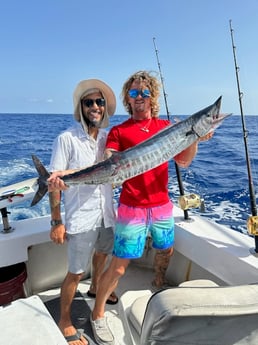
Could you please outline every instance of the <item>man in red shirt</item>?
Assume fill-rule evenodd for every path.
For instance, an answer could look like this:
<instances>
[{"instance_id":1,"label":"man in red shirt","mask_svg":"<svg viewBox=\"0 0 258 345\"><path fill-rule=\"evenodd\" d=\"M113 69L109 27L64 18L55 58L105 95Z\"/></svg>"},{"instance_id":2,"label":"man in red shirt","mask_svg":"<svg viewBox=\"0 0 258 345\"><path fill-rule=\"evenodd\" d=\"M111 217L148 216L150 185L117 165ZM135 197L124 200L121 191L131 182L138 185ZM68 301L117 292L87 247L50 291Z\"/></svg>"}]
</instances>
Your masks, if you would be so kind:
<instances>
[{"instance_id":1,"label":"man in red shirt","mask_svg":"<svg viewBox=\"0 0 258 345\"><path fill-rule=\"evenodd\" d=\"M168 162L142 174L127 180L123 183L119 202L117 220L115 230L115 237L113 255L110 265L101 278L101 283L98 288L96 301L91 318L93 333L98 344L114 345L114 337L108 326L104 316L106 300L115 289L119 280L124 274L131 259L136 259L142 256L147 236L150 232L152 239L152 245L156 250L156 260L154 285L159 286L163 284L166 270L169 263L169 259L173 253L174 233L173 205L169 198L168 191ZM123 151L144 141L171 123L167 120L158 119L159 105L158 100L160 91L160 84L156 78L146 71L141 71L132 75L125 83L122 90L123 104L131 117L123 123L112 128L108 136L106 146L106 157L112 155L112 151ZM196 142L173 158L180 167L188 167L197 153L198 140ZM209 139L208 137L201 140Z\"/></svg>"}]
</instances>

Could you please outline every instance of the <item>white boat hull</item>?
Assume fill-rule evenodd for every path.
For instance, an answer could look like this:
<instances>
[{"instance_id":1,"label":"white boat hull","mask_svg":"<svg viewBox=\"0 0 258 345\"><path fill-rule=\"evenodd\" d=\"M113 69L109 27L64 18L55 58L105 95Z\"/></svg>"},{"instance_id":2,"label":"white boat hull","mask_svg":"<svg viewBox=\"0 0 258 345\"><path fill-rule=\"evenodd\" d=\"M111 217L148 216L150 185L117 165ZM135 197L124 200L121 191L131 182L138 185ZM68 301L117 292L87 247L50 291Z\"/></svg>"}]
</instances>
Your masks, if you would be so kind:
<instances>
[{"instance_id":1,"label":"white boat hull","mask_svg":"<svg viewBox=\"0 0 258 345\"><path fill-rule=\"evenodd\" d=\"M166 278L171 286L177 286L187 281L200 280L209 280L222 287L233 287L258 283L258 256L251 253L254 245L254 239L248 236L206 220L199 216L190 214L191 221L184 221L182 211L175 206L175 250L168 269ZM49 238L50 218L47 216L38 218L22 220L10 223L15 231L0 234L0 267L10 266L20 262L26 263L28 277L25 286L27 296L39 295L43 302L59 296L60 286L67 271L66 252L66 245L58 246L52 243ZM156 252L147 246L142 259L132 261L126 274L120 281L117 292L120 297L119 305L107 307L107 315L118 344L135 345L143 344L140 340L139 335L128 318L134 301L142 296L149 296L154 292L151 283L153 276L153 259ZM86 301L91 309L94 304L94 300L87 298L86 293L90 283L90 264L86 271L85 280L80 283L79 290L84 296ZM0 309L0 322L4 315L3 310L7 307ZM49 343L47 337L44 343ZM18 338L12 334L13 339Z\"/></svg>"}]
</instances>

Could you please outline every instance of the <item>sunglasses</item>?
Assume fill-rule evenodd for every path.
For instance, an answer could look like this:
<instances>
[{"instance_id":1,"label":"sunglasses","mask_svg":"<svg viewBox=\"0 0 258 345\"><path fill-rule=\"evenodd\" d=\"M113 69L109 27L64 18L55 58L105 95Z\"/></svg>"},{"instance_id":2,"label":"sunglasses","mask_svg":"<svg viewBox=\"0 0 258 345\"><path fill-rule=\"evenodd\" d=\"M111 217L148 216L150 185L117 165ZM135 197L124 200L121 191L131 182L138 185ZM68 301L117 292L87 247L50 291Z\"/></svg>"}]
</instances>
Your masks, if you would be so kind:
<instances>
[{"instance_id":1,"label":"sunglasses","mask_svg":"<svg viewBox=\"0 0 258 345\"><path fill-rule=\"evenodd\" d=\"M93 100L95 99L84 99L82 100L82 104L87 107L92 107L95 102L96 104L96 105L100 107L101 106L105 106L105 102L106 103L104 98L96 98L98 99Z\"/></svg>"},{"instance_id":2,"label":"sunglasses","mask_svg":"<svg viewBox=\"0 0 258 345\"><path fill-rule=\"evenodd\" d=\"M135 98L139 95L141 95L142 98L149 98L150 96L150 91L148 89L142 90L134 89L132 89L128 91L128 93L131 98Z\"/></svg>"}]
</instances>

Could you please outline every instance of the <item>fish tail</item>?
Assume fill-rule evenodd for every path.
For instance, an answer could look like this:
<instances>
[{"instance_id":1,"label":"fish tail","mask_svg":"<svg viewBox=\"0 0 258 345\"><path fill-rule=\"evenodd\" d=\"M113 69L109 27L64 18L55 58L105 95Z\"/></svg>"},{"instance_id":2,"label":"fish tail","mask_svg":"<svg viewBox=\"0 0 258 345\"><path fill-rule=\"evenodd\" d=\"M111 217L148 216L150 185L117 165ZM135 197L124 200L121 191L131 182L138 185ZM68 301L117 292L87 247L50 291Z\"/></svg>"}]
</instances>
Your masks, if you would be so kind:
<instances>
[{"instance_id":1,"label":"fish tail","mask_svg":"<svg viewBox=\"0 0 258 345\"><path fill-rule=\"evenodd\" d=\"M34 155L32 155L32 159L35 167L39 175L38 182L38 189L31 203L31 207L35 205L44 197L48 190L47 182L46 181L49 177L50 175L40 160Z\"/></svg>"}]
</instances>

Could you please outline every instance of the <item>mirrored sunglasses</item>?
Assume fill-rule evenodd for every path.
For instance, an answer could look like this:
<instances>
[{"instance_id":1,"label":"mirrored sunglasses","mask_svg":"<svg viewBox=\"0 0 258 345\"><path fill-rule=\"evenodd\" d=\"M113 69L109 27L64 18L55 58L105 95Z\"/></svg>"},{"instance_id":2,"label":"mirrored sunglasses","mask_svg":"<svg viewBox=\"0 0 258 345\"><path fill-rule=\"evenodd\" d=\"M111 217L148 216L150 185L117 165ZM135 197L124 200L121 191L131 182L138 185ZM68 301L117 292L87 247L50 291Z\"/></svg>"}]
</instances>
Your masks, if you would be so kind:
<instances>
[{"instance_id":1,"label":"mirrored sunglasses","mask_svg":"<svg viewBox=\"0 0 258 345\"><path fill-rule=\"evenodd\" d=\"M82 100L82 104L87 107L92 107L95 102L97 106L105 106L105 99L103 98L96 98L98 99L93 100L95 99L84 99Z\"/></svg>"},{"instance_id":2,"label":"mirrored sunglasses","mask_svg":"<svg viewBox=\"0 0 258 345\"><path fill-rule=\"evenodd\" d=\"M142 90L134 89L130 89L128 93L131 98L135 98L139 95L141 95L142 98L149 98L150 96L150 91L148 89Z\"/></svg>"}]
</instances>

